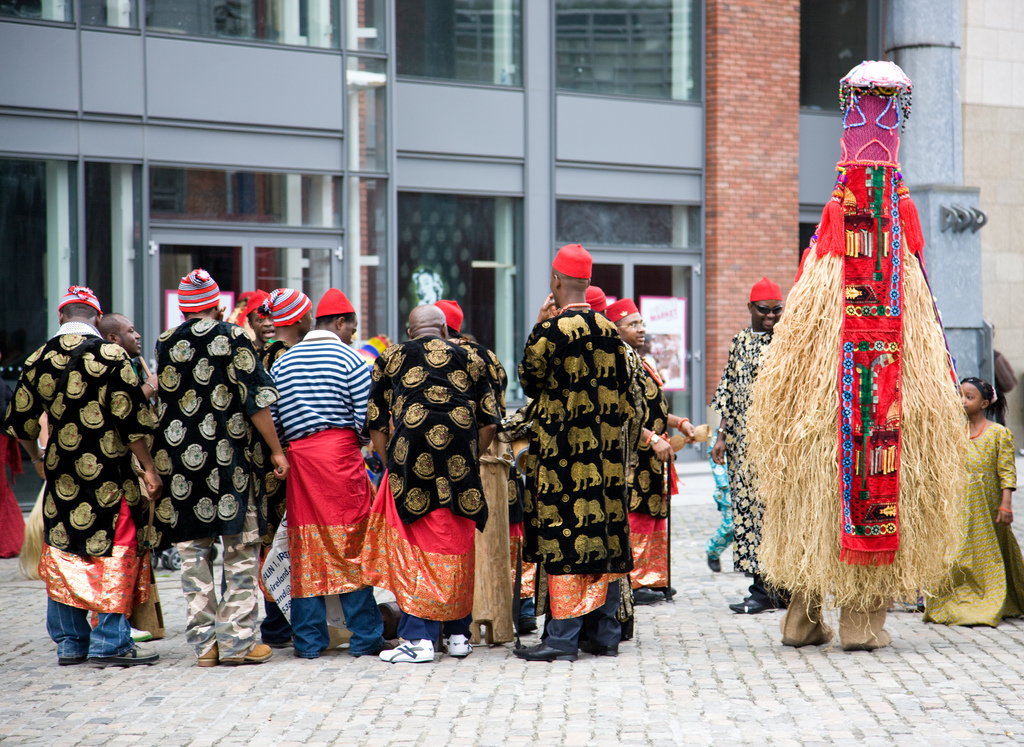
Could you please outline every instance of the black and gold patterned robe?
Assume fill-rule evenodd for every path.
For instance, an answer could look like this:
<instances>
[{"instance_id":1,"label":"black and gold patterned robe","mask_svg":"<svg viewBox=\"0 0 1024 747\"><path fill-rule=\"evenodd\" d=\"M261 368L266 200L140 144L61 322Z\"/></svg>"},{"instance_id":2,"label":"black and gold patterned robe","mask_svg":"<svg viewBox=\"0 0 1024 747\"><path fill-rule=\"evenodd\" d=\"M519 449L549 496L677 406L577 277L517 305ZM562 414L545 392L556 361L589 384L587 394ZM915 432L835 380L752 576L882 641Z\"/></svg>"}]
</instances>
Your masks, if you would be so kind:
<instances>
[{"instance_id":1,"label":"black and gold patterned robe","mask_svg":"<svg viewBox=\"0 0 1024 747\"><path fill-rule=\"evenodd\" d=\"M277 478L271 461L266 459L262 469L263 477L263 488L266 499L267 530L263 537L262 545L269 548L272 543L273 537L285 515L286 505L286 492L284 483ZM259 352L264 369L269 373L273 365L292 347L281 340L275 340ZM269 448L262 438L259 433L253 433L253 439L260 442L263 453L269 456Z\"/></svg>"},{"instance_id":2,"label":"black and gold patterned robe","mask_svg":"<svg viewBox=\"0 0 1024 747\"><path fill-rule=\"evenodd\" d=\"M366 427L390 435L386 461L388 483L400 518L407 525L438 508L450 508L456 515L471 519L482 530L488 516L479 472L478 428L498 424L497 405L481 360L464 348L434 336L425 336L386 348L375 361L368 404ZM394 433L389 432L392 417L395 425Z\"/></svg>"},{"instance_id":3,"label":"black and gold patterned robe","mask_svg":"<svg viewBox=\"0 0 1024 747\"><path fill-rule=\"evenodd\" d=\"M537 325L529 337L519 369L520 381L527 396L534 399L525 495L524 558L530 562L542 562L550 575L626 573L633 568L629 537L623 425L634 413L629 401L631 375L626 348L614 324L596 312L572 310Z\"/></svg>"},{"instance_id":4,"label":"black and gold patterned robe","mask_svg":"<svg viewBox=\"0 0 1024 747\"><path fill-rule=\"evenodd\" d=\"M752 400L753 385L758 373L763 353L772 339L772 333L755 334L749 327L733 337L726 366L721 382L710 404L726 421L725 439L731 496L736 560L734 564L737 570L758 574L757 549L760 543L761 522L763 507L757 496L757 478L754 466L747 453L748 443L746 415Z\"/></svg>"},{"instance_id":5,"label":"black and gold patterned robe","mask_svg":"<svg viewBox=\"0 0 1024 747\"><path fill-rule=\"evenodd\" d=\"M636 465L631 471L629 482L630 496L629 512L648 515L658 519L666 518L668 511L668 504L663 499L663 488L664 484L663 469L664 463L659 461L651 445L644 445L641 440L636 449ZM643 427L662 437L666 435L669 410L668 403L660 384L641 362L639 377L643 384L644 414Z\"/></svg>"},{"instance_id":6,"label":"black and gold patterned robe","mask_svg":"<svg viewBox=\"0 0 1024 747\"><path fill-rule=\"evenodd\" d=\"M242 328L228 323L194 317L160 336L156 350L162 416L155 443L155 459L158 470L165 478L164 496L155 509L166 543L240 533L251 492L259 513L260 533L266 533L266 504L262 477L270 456L249 418L279 399L271 377L260 364L255 349Z\"/></svg>"},{"instance_id":7,"label":"black and gold patterned robe","mask_svg":"<svg viewBox=\"0 0 1024 747\"><path fill-rule=\"evenodd\" d=\"M128 354L119 346L94 335L66 334L54 337L27 359L5 418L5 432L19 439L34 440L40 435L39 418L45 413L48 417L49 440L45 455L46 491L43 507L45 541L52 547L80 556L111 557L114 545L115 527L123 496L126 501L137 529L144 529L149 519L127 444L151 435L155 422Z\"/></svg>"}]
</instances>

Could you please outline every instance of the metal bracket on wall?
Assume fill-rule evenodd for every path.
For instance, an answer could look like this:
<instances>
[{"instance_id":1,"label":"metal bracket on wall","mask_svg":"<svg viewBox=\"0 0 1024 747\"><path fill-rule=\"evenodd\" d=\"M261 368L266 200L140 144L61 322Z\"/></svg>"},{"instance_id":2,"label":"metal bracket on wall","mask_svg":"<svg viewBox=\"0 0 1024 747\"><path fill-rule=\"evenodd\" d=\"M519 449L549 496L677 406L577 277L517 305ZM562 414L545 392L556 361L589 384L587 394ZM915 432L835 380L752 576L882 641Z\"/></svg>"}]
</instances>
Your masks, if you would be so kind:
<instances>
[{"instance_id":1,"label":"metal bracket on wall","mask_svg":"<svg viewBox=\"0 0 1024 747\"><path fill-rule=\"evenodd\" d=\"M988 216L984 211L973 207L969 208L956 204L949 206L940 206L940 230L944 232L951 229L958 234L969 228L974 234L988 222Z\"/></svg>"}]
</instances>

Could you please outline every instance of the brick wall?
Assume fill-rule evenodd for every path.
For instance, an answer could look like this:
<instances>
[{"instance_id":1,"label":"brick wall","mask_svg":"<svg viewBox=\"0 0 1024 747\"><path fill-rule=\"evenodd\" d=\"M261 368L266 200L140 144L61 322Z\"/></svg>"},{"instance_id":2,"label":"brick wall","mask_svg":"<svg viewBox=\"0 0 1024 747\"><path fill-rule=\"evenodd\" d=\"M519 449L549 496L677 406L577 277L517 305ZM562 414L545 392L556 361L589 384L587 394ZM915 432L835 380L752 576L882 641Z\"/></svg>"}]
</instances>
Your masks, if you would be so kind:
<instances>
[{"instance_id":1,"label":"brick wall","mask_svg":"<svg viewBox=\"0 0 1024 747\"><path fill-rule=\"evenodd\" d=\"M708 400L720 381L732 335L751 323L746 304L752 284L766 275L788 292L794 278L799 216L799 2L706 0L706 66L706 374Z\"/></svg>"}]
</instances>

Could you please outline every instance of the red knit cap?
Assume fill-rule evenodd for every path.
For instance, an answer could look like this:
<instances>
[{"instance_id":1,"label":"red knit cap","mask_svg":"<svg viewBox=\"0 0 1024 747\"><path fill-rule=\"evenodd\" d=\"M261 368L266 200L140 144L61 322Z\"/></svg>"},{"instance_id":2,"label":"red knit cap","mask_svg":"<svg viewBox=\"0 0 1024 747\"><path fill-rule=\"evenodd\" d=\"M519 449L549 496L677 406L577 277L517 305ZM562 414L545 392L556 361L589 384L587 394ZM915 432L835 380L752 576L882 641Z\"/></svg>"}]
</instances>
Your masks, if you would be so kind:
<instances>
[{"instance_id":1,"label":"red knit cap","mask_svg":"<svg viewBox=\"0 0 1024 747\"><path fill-rule=\"evenodd\" d=\"M275 326L289 326L298 322L312 307L312 303L306 294L294 289L284 288L278 288L271 292L260 308L264 316L271 315Z\"/></svg>"},{"instance_id":2,"label":"red knit cap","mask_svg":"<svg viewBox=\"0 0 1024 747\"><path fill-rule=\"evenodd\" d=\"M206 271L200 268L194 270L184 277L179 284L178 293L179 308L183 314L193 313L217 306L220 302L220 290L218 285Z\"/></svg>"},{"instance_id":3,"label":"red knit cap","mask_svg":"<svg viewBox=\"0 0 1024 747\"><path fill-rule=\"evenodd\" d=\"M355 313L355 310L350 301L343 292L335 288L329 288L320 300L317 307L315 314L317 318L344 314Z\"/></svg>"},{"instance_id":4,"label":"red knit cap","mask_svg":"<svg viewBox=\"0 0 1024 747\"><path fill-rule=\"evenodd\" d=\"M445 316L446 320L447 326L457 332L461 332L461 325L464 318L464 313L457 301L451 300L440 300L434 304L437 308L441 309Z\"/></svg>"},{"instance_id":5,"label":"red knit cap","mask_svg":"<svg viewBox=\"0 0 1024 747\"><path fill-rule=\"evenodd\" d=\"M780 286L763 276L752 288L750 295L749 301L754 302L766 300L781 300L782 296Z\"/></svg>"},{"instance_id":6,"label":"red knit cap","mask_svg":"<svg viewBox=\"0 0 1024 747\"><path fill-rule=\"evenodd\" d=\"M265 291L259 289L248 294L248 299L247 304L242 315L243 320L247 318L251 312L258 310L269 297L269 294Z\"/></svg>"},{"instance_id":7,"label":"red knit cap","mask_svg":"<svg viewBox=\"0 0 1024 747\"><path fill-rule=\"evenodd\" d=\"M604 313L607 318L615 323L632 314L639 314L639 311L632 299L627 298L623 298L608 306Z\"/></svg>"},{"instance_id":8,"label":"red knit cap","mask_svg":"<svg viewBox=\"0 0 1024 747\"><path fill-rule=\"evenodd\" d=\"M90 288L83 286L70 286L58 305L58 310L62 309L67 305L74 303L78 303L85 304L95 309L99 315L103 313L98 299L95 294Z\"/></svg>"},{"instance_id":9,"label":"red knit cap","mask_svg":"<svg viewBox=\"0 0 1024 747\"><path fill-rule=\"evenodd\" d=\"M552 264L553 269L566 276L579 279L590 279L592 272L592 255L579 244L568 244L560 248Z\"/></svg>"},{"instance_id":10,"label":"red knit cap","mask_svg":"<svg viewBox=\"0 0 1024 747\"><path fill-rule=\"evenodd\" d=\"M592 285L587 288L586 295L586 301L590 306L593 311L602 313L606 311L608 304L606 296L602 289L596 286Z\"/></svg>"}]
</instances>

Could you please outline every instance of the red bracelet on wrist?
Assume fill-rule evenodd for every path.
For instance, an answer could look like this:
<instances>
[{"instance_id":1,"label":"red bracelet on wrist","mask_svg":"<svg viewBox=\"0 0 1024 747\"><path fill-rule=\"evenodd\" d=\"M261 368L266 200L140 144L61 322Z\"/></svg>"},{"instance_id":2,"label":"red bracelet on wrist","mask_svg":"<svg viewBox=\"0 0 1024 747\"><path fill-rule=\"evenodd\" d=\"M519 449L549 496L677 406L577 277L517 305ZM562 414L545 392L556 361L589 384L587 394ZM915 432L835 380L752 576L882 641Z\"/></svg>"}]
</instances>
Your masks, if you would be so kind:
<instances>
[{"instance_id":1,"label":"red bracelet on wrist","mask_svg":"<svg viewBox=\"0 0 1024 747\"><path fill-rule=\"evenodd\" d=\"M650 444L655 434L652 430L650 435L644 443L645 446L651 445Z\"/></svg>"}]
</instances>

